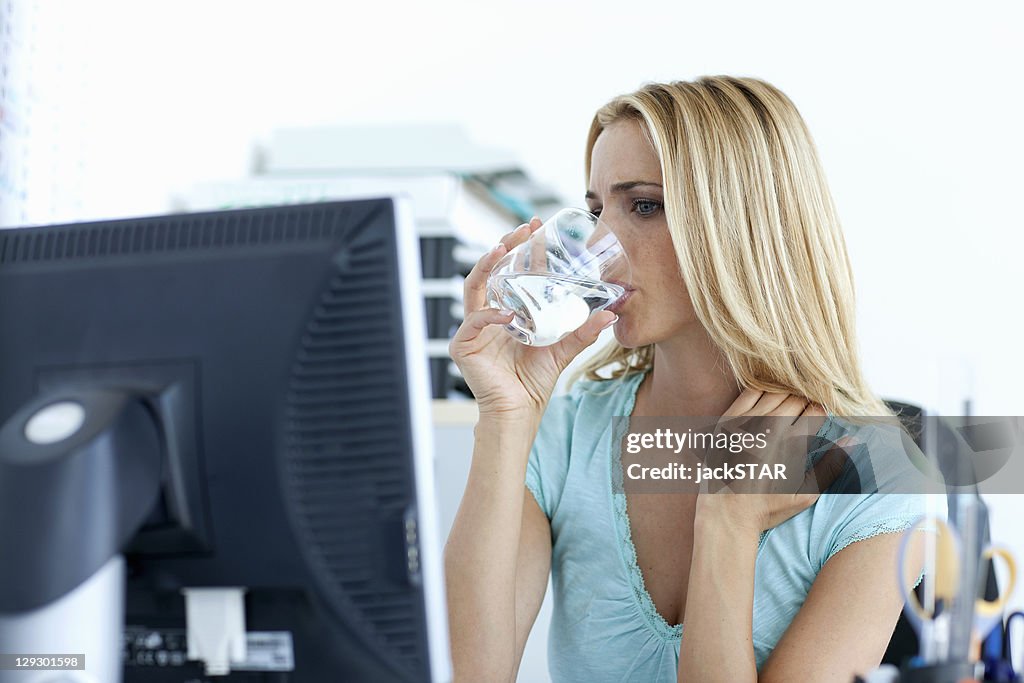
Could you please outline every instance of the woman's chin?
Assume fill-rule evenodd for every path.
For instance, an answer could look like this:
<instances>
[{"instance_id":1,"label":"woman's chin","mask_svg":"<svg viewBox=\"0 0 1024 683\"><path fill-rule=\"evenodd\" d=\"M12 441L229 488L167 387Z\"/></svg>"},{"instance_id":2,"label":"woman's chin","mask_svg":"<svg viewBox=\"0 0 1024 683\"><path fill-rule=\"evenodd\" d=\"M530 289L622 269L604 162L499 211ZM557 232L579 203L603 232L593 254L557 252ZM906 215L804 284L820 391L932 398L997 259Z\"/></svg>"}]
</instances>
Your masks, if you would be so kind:
<instances>
[{"instance_id":1,"label":"woman's chin","mask_svg":"<svg viewBox=\"0 0 1024 683\"><path fill-rule=\"evenodd\" d=\"M624 348L629 349L637 348L644 345L644 344L630 327L629 322L621 317L612 327L613 334L617 343Z\"/></svg>"}]
</instances>

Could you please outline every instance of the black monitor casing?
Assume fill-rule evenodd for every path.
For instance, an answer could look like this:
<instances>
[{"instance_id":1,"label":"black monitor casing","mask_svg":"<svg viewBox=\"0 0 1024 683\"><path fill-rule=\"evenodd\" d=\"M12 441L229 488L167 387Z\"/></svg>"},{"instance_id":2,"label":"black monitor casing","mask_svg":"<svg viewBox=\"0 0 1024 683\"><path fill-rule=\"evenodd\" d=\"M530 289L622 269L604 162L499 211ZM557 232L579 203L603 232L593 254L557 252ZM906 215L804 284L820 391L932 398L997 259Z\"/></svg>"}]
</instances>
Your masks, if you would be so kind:
<instances>
[{"instance_id":1,"label":"black monitor casing","mask_svg":"<svg viewBox=\"0 0 1024 683\"><path fill-rule=\"evenodd\" d=\"M160 440L159 491L141 529L127 538L126 681L183 681L200 669L194 664L156 665L152 639L140 646L138 634L159 633L166 654L185 625L182 587L245 587L248 631L292 634L295 667L291 675L235 672L224 681L426 681L443 674L447 665L440 570L433 512L426 361L415 235L405 202L385 198L27 228L0 232L0 426L31 402L76 392L101 392L133 399L149 413ZM0 533L30 547L42 532L27 509L9 510L0 504ZM39 567L40 585L19 585L20 594L42 604L55 592ZM31 570L7 570L0 562L0 588L9 576L34 584ZM39 506L68 504L51 490L41 493ZM76 569L85 578L97 566ZM106 530L84 529L99 538Z\"/></svg>"}]
</instances>

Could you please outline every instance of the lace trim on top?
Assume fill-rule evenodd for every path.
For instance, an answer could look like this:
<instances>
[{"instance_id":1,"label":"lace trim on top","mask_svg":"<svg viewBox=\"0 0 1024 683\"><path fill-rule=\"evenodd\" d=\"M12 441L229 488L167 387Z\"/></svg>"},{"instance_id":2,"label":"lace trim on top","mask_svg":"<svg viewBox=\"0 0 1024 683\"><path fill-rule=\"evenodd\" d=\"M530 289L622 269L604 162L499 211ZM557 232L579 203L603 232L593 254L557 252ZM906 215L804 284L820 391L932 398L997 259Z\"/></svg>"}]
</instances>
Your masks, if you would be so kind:
<instances>
[{"instance_id":1,"label":"lace trim on top","mask_svg":"<svg viewBox=\"0 0 1024 683\"><path fill-rule=\"evenodd\" d=\"M620 432L612 434L609 464L612 503L621 556L628 573L631 588L638 607L646 621L656 634L666 640L680 640L683 632L683 624L669 625L663 616L658 612L646 587L631 534L631 527L628 515L626 495L622 486L622 465L618 450L612 444L618 443L625 434ZM627 418L631 416L635 405L636 395L639 385L647 371L644 371L634 378L631 392L623 409L623 417ZM768 531L764 531L760 534L758 549L762 546ZM627 420L612 420L624 427Z\"/></svg>"},{"instance_id":2,"label":"lace trim on top","mask_svg":"<svg viewBox=\"0 0 1024 683\"><path fill-rule=\"evenodd\" d=\"M854 535L844 540L829 556L826 561L853 543L865 540L886 534L903 533L915 523L916 517L911 518L905 515L901 516L895 516L881 520L870 526L857 531ZM914 584L909 586L909 590L914 590L924 580L926 570L923 566ZM934 530L924 526L915 530L922 532L933 532Z\"/></svg>"},{"instance_id":3,"label":"lace trim on top","mask_svg":"<svg viewBox=\"0 0 1024 683\"><path fill-rule=\"evenodd\" d=\"M834 550L830 554L826 561L853 543L886 534L899 533L903 532L914 524L916 517L909 517L905 515L898 515L880 520L871 525L859 530L853 535L847 538ZM926 527L920 531L929 531Z\"/></svg>"}]
</instances>

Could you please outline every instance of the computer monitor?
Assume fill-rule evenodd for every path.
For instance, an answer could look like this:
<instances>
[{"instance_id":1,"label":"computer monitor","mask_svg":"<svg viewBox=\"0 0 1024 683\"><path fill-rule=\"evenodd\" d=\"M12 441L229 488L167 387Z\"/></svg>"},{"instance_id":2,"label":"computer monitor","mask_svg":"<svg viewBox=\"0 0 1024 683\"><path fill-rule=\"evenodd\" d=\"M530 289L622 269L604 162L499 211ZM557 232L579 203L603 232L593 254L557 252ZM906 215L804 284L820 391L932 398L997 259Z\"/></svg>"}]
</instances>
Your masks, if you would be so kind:
<instances>
[{"instance_id":1,"label":"computer monitor","mask_svg":"<svg viewBox=\"0 0 1024 683\"><path fill-rule=\"evenodd\" d=\"M424 327L416 236L408 206L399 199L382 198L0 230L0 613L0 653L29 644L33 653L73 653L100 615L76 614L61 634L25 624L108 570L123 553L126 578L123 680L132 681L443 681L450 675L434 494ZM246 660L224 677L208 677L202 665L187 659L186 611L199 588L219 588L219 598L243 595ZM205 618L215 632L238 615L232 606ZM238 641L225 646L237 660Z\"/></svg>"}]
</instances>

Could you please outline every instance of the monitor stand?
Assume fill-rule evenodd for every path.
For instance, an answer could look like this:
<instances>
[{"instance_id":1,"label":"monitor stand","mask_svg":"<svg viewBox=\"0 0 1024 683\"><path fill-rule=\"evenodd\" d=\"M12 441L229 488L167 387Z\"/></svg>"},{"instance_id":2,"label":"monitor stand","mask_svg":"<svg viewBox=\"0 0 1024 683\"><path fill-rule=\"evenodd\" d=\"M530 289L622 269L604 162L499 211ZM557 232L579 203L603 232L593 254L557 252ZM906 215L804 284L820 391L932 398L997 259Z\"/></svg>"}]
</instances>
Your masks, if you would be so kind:
<instances>
[{"instance_id":1,"label":"monitor stand","mask_svg":"<svg viewBox=\"0 0 1024 683\"><path fill-rule=\"evenodd\" d=\"M29 612L10 615L0 614L0 639L4 653L40 655L59 655L63 657L79 658L77 664L85 670L37 671L32 683L95 683L118 682L122 680L122 649L125 579L125 562L120 554L111 559L98 571L82 584L54 602ZM0 683L13 683L27 680L25 670L0 670Z\"/></svg>"},{"instance_id":2,"label":"monitor stand","mask_svg":"<svg viewBox=\"0 0 1024 683\"><path fill-rule=\"evenodd\" d=\"M85 670L33 671L36 677L26 678L26 671L0 671L0 681L36 681L109 683L120 681L126 566L121 552L151 512L160 492L163 441L158 420L143 396L128 392L79 386L50 391L31 400L0 426L0 544L5 556L0 565L0 650L5 654L85 656Z\"/></svg>"}]
</instances>

